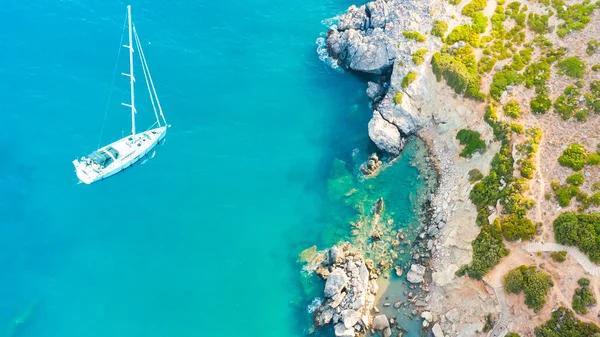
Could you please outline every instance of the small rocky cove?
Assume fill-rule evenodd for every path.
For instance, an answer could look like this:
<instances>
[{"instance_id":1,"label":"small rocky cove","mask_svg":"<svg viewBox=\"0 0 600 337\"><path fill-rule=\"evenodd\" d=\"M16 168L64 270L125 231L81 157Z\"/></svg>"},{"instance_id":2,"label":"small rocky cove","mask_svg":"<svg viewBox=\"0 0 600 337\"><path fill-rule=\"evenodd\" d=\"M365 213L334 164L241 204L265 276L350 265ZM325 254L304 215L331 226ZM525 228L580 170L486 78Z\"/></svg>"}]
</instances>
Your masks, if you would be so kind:
<instances>
[{"instance_id":1,"label":"small rocky cove","mask_svg":"<svg viewBox=\"0 0 600 337\"><path fill-rule=\"evenodd\" d=\"M437 173L431 162L424 143L415 137L407 145L406 150L411 157L411 165L418 169L420 178L426 183L415 195L411 203L419 211L416 218L404 224L394 209L394 192L384 185L393 181L396 173L395 162L398 158L385 156L381 159L375 154L371 154L361 163L356 162L357 171L347 170L343 175L339 166L330 182L330 190L335 190L343 202L357 211L353 219L347 223L349 233L348 238L320 252L315 245L302 252L300 256L305 273L317 275L323 282L322 295L311 305L313 329L332 328L336 336L361 336L378 332L380 336L418 336L419 326L434 327L434 316L423 310L430 298L426 284L430 277L426 267L436 248L436 241L441 222L434 222L436 212L432 209L429 197L436 186ZM357 184L348 183L353 179Z\"/></svg>"}]
</instances>

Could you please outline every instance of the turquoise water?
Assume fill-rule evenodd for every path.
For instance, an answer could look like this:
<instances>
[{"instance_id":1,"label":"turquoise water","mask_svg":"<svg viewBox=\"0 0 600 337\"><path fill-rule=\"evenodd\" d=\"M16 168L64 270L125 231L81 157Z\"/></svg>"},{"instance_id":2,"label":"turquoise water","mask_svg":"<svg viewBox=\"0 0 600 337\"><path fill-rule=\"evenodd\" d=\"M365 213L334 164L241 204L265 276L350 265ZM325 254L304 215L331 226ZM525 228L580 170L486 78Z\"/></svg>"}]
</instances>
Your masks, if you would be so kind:
<instances>
[{"instance_id":1,"label":"turquoise water","mask_svg":"<svg viewBox=\"0 0 600 337\"><path fill-rule=\"evenodd\" d=\"M363 85L357 78L330 69L317 57L315 40L326 28L320 21L343 12L354 0L252 1L133 1L134 18L171 129L167 140L146 163L93 186L78 185L70 162L94 149L98 143L127 4L120 1L4 1L0 9L0 121L6 127L0 135L0 299L0 336L215 336L219 335L274 336L303 336L307 327L306 307L311 299L302 287L296 254L312 244L325 245L349 234L346 225L330 220L344 210L328 198L327 181L335 157L351 162L352 149L366 147L366 122L370 116ZM118 104L127 101L128 80L118 75L101 141L108 144L130 130L128 110ZM397 214L412 215L409 195L415 191L417 172L405 159L396 164L407 171L389 183L408 186L398 195ZM154 116L140 101L137 129L149 127ZM120 59L118 73L127 71L125 58ZM138 99L146 99L140 78Z\"/></svg>"}]
</instances>

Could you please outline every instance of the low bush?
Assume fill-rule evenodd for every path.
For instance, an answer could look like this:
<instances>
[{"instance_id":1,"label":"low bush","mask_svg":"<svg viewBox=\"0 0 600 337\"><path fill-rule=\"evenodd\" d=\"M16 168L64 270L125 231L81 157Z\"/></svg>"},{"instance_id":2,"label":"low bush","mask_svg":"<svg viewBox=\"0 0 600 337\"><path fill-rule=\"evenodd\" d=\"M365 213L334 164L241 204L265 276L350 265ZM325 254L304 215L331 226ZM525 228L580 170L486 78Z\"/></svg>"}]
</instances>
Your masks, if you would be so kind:
<instances>
[{"instance_id":1,"label":"low bush","mask_svg":"<svg viewBox=\"0 0 600 337\"><path fill-rule=\"evenodd\" d=\"M432 29L431 34L438 37L442 39L444 39L446 33L448 29L448 23L438 20L434 20Z\"/></svg>"},{"instance_id":2,"label":"low bush","mask_svg":"<svg viewBox=\"0 0 600 337\"><path fill-rule=\"evenodd\" d=\"M463 269L471 278L480 279L492 268L498 264L501 258L508 255L509 251L505 246L503 242L499 221L497 218L494 224L482 226L480 233L472 243L473 251L473 259L470 266L463 267Z\"/></svg>"},{"instance_id":3,"label":"low bush","mask_svg":"<svg viewBox=\"0 0 600 337\"><path fill-rule=\"evenodd\" d=\"M587 46L586 51L588 55L591 55L595 53L600 47L600 42L599 42L596 40L590 40L587 44Z\"/></svg>"},{"instance_id":4,"label":"low bush","mask_svg":"<svg viewBox=\"0 0 600 337\"><path fill-rule=\"evenodd\" d=\"M479 73L487 73L491 72L493 68L497 61L497 59L493 57L485 56L483 56L479 61L477 67Z\"/></svg>"},{"instance_id":5,"label":"low bush","mask_svg":"<svg viewBox=\"0 0 600 337\"><path fill-rule=\"evenodd\" d=\"M586 164L594 166L596 166L600 165L600 154L596 153L590 153L586 158Z\"/></svg>"},{"instance_id":6,"label":"low bush","mask_svg":"<svg viewBox=\"0 0 600 337\"><path fill-rule=\"evenodd\" d=\"M409 85L415 81L417 76L416 72L409 72L403 79L401 83L401 85L403 88L407 88Z\"/></svg>"},{"instance_id":7,"label":"low bush","mask_svg":"<svg viewBox=\"0 0 600 337\"><path fill-rule=\"evenodd\" d=\"M563 95L560 95L555 101L553 106L556 112L560 115L563 120L567 120L575 113L579 106L579 101L580 93L579 89L575 86L567 86L564 91Z\"/></svg>"},{"instance_id":8,"label":"low bush","mask_svg":"<svg viewBox=\"0 0 600 337\"><path fill-rule=\"evenodd\" d=\"M594 334L600 333L600 328L594 324L583 322L574 317L574 315L572 311L564 307L560 307L553 311L549 320L543 324L535 328L534 332L536 337L598 337Z\"/></svg>"},{"instance_id":9,"label":"low bush","mask_svg":"<svg viewBox=\"0 0 600 337\"><path fill-rule=\"evenodd\" d=\"M600 213L582 214L577 214L569 212L559 215L554 222L554 230L556 242L564 245L577 246L583 252L587 254L594 263L600 263L600 245L598 239L600 232Z\"/></svg>"},{"instance_id":10,"label":"low bush","mask_svg":"<svg viewBox=\"0 0 600 337\"><path fill-rule=\"evenodd\" d=\"M477 12L472 15L472 28L474 32L482 34L486 31L489 19L489 18L485 16L482 12Z\"/></svg>"},{"instance_id":11,"label":"low bush","mask_svg":"<svg viewBox=\"0 0 600 337\"><path fill-rule=\"evenodd\" d=\"M521 83L523 79L521 75L514 70L509 68L506 68L499 71L494 74L490 90L490 94L495 100L499 100L502 93L506 88L507 86Z\"/></svg>"},{"instance_id":12,"label":"low bush","mask_svg":"<svg viewBox=\"0 0 600 337\"><path fill-rule=\"evenodd\" d=\"M535 267L528 267L523 265L507 273L504 278L504 288L507 293L518 294L523 291L525 295L525 302L527 306L537 312L544 306L548 292L554 285L554 284L550 276L544 272L539 270Z\"/></svg>"},{"instance_id":13,"label":"low bush","mask_svg":"<svg viewBox=\"0 0 600 337\"><path fill-rule=\"evenodd\" d=\"M394 102L397 106L398 105L402 104L403 97L403 93L399 91L396 91L394 95Z\"/></svg>"},{"instance_id":14,"label":"low bush","mask_svg":"<svg viewBox=\"0 0 600 337\"><path fill-rule=\"evenodd\" d=\"M412 59L415 64L417 65L421 65L424 61L424 59L427 53L427 49L419 49L412 55Z\"/></svg>"},{"instance_id":15,"label":"low bush","mask_svg":"<svg viewBox=\"0 0 600 337\"><path fill-rule=\"evenodd\" d=\"M404 30L403 35L405 38L419 42L424 42L427 40L425 36L424 37L421 33L414 31L405 31Z\"/></svg>"},{"instance_id":16,"label":"low bush","mask_svg":"<svg viewBox=\"0 0 600 337\"><path fill-rule=\"evenodd\" d=\"M566 178L566 181L570 184L576 186L580 186L582 185L584 181L584 177L582 173L576 173Z\"/></svg>"},{"instance_id":17,"label":"low bush","mask_svg":"<svg viewBox=\"0 0 600 337\"><path fill-rule=\"evenodd\" d=\"M562 166L569 167L576 171L580 171L585 165L586 160L586 156L585 149L579 144L575 143L570 145L564 150L562 155L558 159L559 164Z\"/></svg>"},{"instance_id":18,"label":"low bush","mask_svg":"<svg viewBox=\"0 0 600 337\"><path fill-rule=\"evenodd\" d=\"M472 16L477 12L483 11L485 9L487 2L487 0L472 0L471 2L464 6L462 10L462 14L468 16Z\"/></svg>"},{"instance_id":19,"label":"low bush","mask_svg":"<svg viewBox=\"0 0 600 337\"><path fill-rule=\"evenodd\" d=\"M504 109L505 115L506 115L513 118L518 118L520 115L520 107L519 103L515 100L514 99L509 101L505 106L504 104Z\"/></svg>"},{"instance_id":20,"label":"low bush","mask_svg":"<svg viewBox=\"0 0 600 337\"><path fill-rule=\"evenodd\" d=\"M583 78L585 71L585 63L578 58L579 57L569 57L564 59L558 63L560 70L566 75L573 78Z\"/></svg>"},{"instance_id":21,"label":"low bush","mask_svg":"<svg viewBox=\"0 0 600 337\"><path fill-rule=\"evenodd\" d=\"M545 34L550 32L548 21L549 21L549 16L544 14L545 15L541 15L534 13L530 13L528 19L528 27L533 31L538 34Z\"/></svg>"},{"instance_id":22,"label":"low bush","mask_svg":"<svg viewBox=\"0 0 600 337\"><path fill-rule=\"evenodd\" d=\"M484 177L480 170L476 169L473 169L468 172L469 180L469 182L472 183L476 182L480 180Z\"/></svg>"},{"instance_id":23,"label":"low bush","mask_svg":"<svg viewBox=\"0 0 600 337\"><path fill-rule=\"evenodd\" d=\"M521 176L528 179L532 179L534 175L535 171L535 165L532 161L528 159L524 159L521 164L520 172Z\"/></svg>"},{"instance_id":24,"label":"low bush","mask_svg":"<svg viewBox=\"0 0 600 337\"><path fill-rule=\"evenodd\" d=\"M594 295L593 291L589 287L590 282L589 279L582 278L577 281L580 287L575 290L572 300L572 304L573 310L579 314L583 315L588 313L588 308L594 306L597 302Z\"/></svg>"},{"instance_id":25,"label":"low bush","mask_svg":"<svg viewBox=\"0 0 600 337\"><path fill-rule=\"evenodd\" d=\"M475 68L468 68L466 64L461 60L450 55L437 52L433 55L431 63L432 65L432 69L438 81L444 78L447 84L458 93L463 95L466 97L479 100L483 100L484 96L480 91L480 78Z\"/></svg>"},{"instance_id":26,"label":"low bush","mask_svg":"<svg viewBox=\"0 0 600 337\"><path fill-rule=\"evenodd\" d=\"M552 102L548 96L544 94L539 94L530 102L530 106L531 110L534 114L544 114L551 108L552 104Z\"/></svg>"},{"instance_id":27,"label":"low bush","mask_svg":"<svg viewBox=\"0 0 600 337\"><path fill-rule=\"evenodd\" d=\"M594 64L591 68L592 70L596 72L599 71L600 71L600 64Z\"/></svg>"},{"instance_id":28,"label":"low bush","mask_svg":"<svg viewBox=\"0 0 600 337\"><path fill-rule=\"evenodd\" d=\"M457 134L456 138L464 147L460 154L458 154L462 157L469 158L476 152L484 152L486 148L485 142L480 138L480 133L475 131L470 130L462 129Z\"/></svg>"},{"instance_id":29,"label":"low bush","mask_svg":"<svg viewBox=\"0 0 600 337\"><path fill-rule=\"evenodd\" d=\"M476 48L479 47L479 41L480 37L478 33L469 25L464 25L460 26L457 26L450 32L446 38L446 42L450 45L460 41L463 41L470 44L471 46Z\"/></svg>"},{"instance_id":30,"label":"low bush","mask_svg":"<svg viewBox=\"0 0 600 337\"><path fill-rule=\"evenodd\" d=\"M559 262L561 263L565 261L566 261L567 252L565 251L555 251L550 254L550 256L555 262Z\"/></svg>"},{"instance_id":31,"label":"low bush","mask_svg":"<svg viewBox=\"0 0 600 337\"><path fill-rule=\"evenodd\" d=\"M512 215L504 217L501 219L502 232L504 236L508 241L527 240L531 240L536 234L536 230L535 226L531 220L525 217L520 216L513 213Z\"/></svg>"}]
</instances>

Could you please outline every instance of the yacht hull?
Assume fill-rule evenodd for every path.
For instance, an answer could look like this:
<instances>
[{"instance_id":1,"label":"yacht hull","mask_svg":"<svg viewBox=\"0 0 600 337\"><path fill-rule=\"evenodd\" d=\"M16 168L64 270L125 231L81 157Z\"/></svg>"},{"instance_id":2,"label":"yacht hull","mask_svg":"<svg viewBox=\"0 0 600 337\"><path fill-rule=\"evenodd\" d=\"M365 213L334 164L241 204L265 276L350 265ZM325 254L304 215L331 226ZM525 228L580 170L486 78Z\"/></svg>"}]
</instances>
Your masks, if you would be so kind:
<instances>
[{"instance_id":1,"label":"yacht hull","mask_svg":"<svg viewBox=\"0 0 600 337\"><path fill-rule=\"evenodd\" d=\"M167 127L164 126L133 135L128 136L99 149L87 157L82 157L80 160L76 159L73 162L77 176L82 183L89 184L103 180L127 169L144 157L162 141L166 135Z\"/></svg>"}]
</instances>

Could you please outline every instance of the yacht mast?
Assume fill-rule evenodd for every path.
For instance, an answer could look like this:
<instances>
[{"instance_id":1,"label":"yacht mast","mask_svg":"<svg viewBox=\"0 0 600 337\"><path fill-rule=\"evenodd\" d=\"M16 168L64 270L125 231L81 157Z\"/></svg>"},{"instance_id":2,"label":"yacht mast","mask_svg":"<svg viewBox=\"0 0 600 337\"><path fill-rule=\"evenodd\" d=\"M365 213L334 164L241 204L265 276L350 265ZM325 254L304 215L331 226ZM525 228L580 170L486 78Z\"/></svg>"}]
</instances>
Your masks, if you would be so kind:
<instances>
[{"instance_id":1,"label":"yacht mast","mask_svg":"<svg viewBox=\"0 0 600 337\"><path fill-rule=\"evenodd\" d=\"M124 47L129 49L130 69L130 73L128 74L123 73L123 75L130 77L131 104L127 104L123 103L122 104L131 108L132 124L132 135L135 135L135 115L136 111L135 107L134 86L135 80L134 76L133 63L133 56L134 48L133 50L132 32L131 9L131 5L127 5L128 15L128 25L129 45Z\"/></svg>"}]
</instances>

